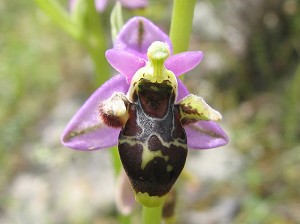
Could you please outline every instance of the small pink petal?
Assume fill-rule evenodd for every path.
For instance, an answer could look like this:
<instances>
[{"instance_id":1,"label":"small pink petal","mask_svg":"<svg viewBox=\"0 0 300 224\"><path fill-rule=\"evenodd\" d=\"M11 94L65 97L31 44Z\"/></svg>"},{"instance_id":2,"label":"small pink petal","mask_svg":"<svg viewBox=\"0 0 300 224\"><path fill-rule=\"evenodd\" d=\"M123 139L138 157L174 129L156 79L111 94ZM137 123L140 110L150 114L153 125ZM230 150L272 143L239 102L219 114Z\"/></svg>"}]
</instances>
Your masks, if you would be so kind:
<instances>
[{"instance_id":1,"label":"small pink petal","mask_svg":"<svg viewBox=\"0 0 300 224\"><path fill-rule=\"evenodd\" d=\"M200 51L191 51L189 52L185 52L174 55L173 55L166 60L165 64L166 68L170 70L178 77L178 76L187 72L191 70L197 66L201 61L203 57L203 53Z\"/></svg>"},{"instance_id":2,"label":"small pink petal","mask_svg":"<svg viewBox=\"0 0 300 224\"><path fill-rule=\"evenodd\" d=\"M148 0L120 0L121 3L124 7L133 9L136 8L144 8L148 6Z\"/></svg>"},{"instance_id":3,"label":"small pink petal","mask_svg":"<svg viewBox=\"0 0 300 224\"><path fill-rule=\"evenodd\" d=\"M73 11L76 3L76 0L69 0L69 8L71 12Z\"/></svg>"},{"instance_id":4,"label":"small pink petal","mask_svg":"<svg viewBox=\"0 0 300 224\"><path fill-rule=\"evenodd\" d=\"M95 0L95 6L97 11L99 12L103 12L106 7L107 3L107 0Z\"/></svg>"},{"instance_id":5,"label":"small pink petal","mask_svg":"<svg viewBox=\"0 0 300 224\"><path fill-rule=\"evenodd\" d=\"M150 45L155 41L160 41L166 43L169 47L171 54L172 52L172 45L170 40L168 36L149 20L143 17L134 17L125 24L116 38L114 45L114 49L123 50L133 54L144 59L147 59L147 51Z\"/></svg>"},{"instance_id":6,"label":"small pink petal","mask_svg":"<svg viewBox=\"0 0 300 224\"><path fill-rule=\"evenodd\" d=\"M127 93L129 86L126 81L125 77L121 75L117 75L110 79L106 82L93 93L90 97L81 107L68 124L62 135L61 140L64 146L78 150L95 150L110 147L117 144L119 135L120 129L116 128L112 128L105 126L98 116L98 107L100 102L108 98L115 92L120 92Z\"/></svg>"},{"instance_id":7,"label":"small pink petal","mask_svg":"<svg viewBox=\"0 0 300 224\"><path fill-rule=\"evenodd\" d=\"M184 126L186 132L188 148L193 149L206 149L213 148L227 144L229 140L228 136L226 134L218 124L212 121L198 121L198 122Z\"/></svg>"},{"instance_id":8,"label":"small pink petal","mask_svg":"<svg viewBox=\"0 0 300 224\"><path fill-rule=\"evenodd\" d=\"M146 62L146 61L141 58L122 50L111 49L106 51L106 57L108 61L114 69L115 69L120 73L125 76L126 76L127 82L129 84L133 76L136 72L137 70L145 66Z\"/></svg>"}]
</instances>

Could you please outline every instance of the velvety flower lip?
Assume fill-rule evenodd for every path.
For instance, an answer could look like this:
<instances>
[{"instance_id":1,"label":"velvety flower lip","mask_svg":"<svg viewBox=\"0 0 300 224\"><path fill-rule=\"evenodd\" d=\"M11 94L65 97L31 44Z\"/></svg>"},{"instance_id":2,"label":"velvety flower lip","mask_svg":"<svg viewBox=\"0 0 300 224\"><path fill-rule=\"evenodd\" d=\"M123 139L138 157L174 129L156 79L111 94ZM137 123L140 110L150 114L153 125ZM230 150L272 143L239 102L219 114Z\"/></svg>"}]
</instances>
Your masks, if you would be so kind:
<instances>
[{"instance_id":1,"label":"velvety flower lip","mask_svg":"<svg viewBox=\"0 0 300 224\"><path fill-rule=\"evenodd\" d=\"M113 49L108 50L106 53L107 60L120 74L113 77L97 89L73 117L67 126L61 138L62 144L68 147L79 150L94 150L106 148L117 145L120 128L113 128L105 126L98 113L100 103L110 97L113 93L120 92L126 95L130 86L130 81L137 70L145 66L147 62L147 51L152 42L159 41L166 43L172 53L172 45L169 37L150 21L143 17L134 17L125 24L116 39ZM210 121L199 121L192 124L188 124L184 126L187 136L187 144L190 149L205 149L212 148L224 145L228 143L228 136L216 122ZM174 73L176 77L189 71L199 64L203 57L202 51L195 51L193 52L185 52L170 56L165 63L166 68ZM178 87L178 94L176 103L190 94L184 84L177 77Z\"/></svg>"}]
</instances>

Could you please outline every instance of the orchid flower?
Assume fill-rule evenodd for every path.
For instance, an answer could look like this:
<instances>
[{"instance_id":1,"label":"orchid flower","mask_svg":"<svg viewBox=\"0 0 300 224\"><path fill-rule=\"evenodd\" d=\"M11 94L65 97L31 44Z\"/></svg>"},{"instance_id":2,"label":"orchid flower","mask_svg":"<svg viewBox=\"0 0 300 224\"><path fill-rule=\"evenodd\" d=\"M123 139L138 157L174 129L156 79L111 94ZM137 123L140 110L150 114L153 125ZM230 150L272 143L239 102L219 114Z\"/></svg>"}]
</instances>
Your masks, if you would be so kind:
<instances>
[{"instance_id":1,"label":"orchid flower","mask_svg":"<svg viewBox=\"0 0 300 224\"><path fill-rule=\"evenodd\" d=\"M148 4L148 0L119 0L122 5L127 8L133 9L140 8L145 8ZM106 7L108 0L95 0L95 6L98 12L103 12ZM69 6L71 11L74 9L75 5L78 0L69 0Z\"/></svg>"},{"instance_id":2,"label":"orchid flower","mask_svg":"<svg viewBox=\"0 0 300 224\"><path fill-rule=\"evenodd\" d=\"M106 52L106 57L111 66L120 73L114 76L97 89L73 117L67 126L62 136L62 144L73 149L87 151L107 148L118 145L120 157L124 168L134 190L136 200L149 207L161 205L184 167L188 149L205 149L217 147L227 144L229 138L216 122L221 120L221 114L209 106L202 98L189 93L186 87L178 77L191 70L200 63L204 54L200 51L184 52L173 56L171 42L168 36L150 21L142 17L134 17L125 24L115 40L114 47Z\"/></svg>"}]
</instances>

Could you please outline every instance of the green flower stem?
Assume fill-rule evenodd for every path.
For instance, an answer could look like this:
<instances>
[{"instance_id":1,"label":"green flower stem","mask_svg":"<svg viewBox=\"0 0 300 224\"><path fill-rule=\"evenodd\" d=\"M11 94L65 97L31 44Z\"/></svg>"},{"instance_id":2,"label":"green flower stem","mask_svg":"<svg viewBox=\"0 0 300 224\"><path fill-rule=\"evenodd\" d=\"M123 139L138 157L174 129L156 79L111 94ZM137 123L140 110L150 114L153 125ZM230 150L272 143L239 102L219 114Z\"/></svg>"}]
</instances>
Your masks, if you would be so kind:
<instances>
[{"instance_id":1,"label":"green flower stem","mask_svg":"<svg viewBox=\"0 0 300 224\"><path fill-rule=\"evenodd\" d=\"M131 224L131 216L129 215L123 215L119 214L118 220L120 224Z\"/></svg>"},{"instance_id":2,"label":"green flower stem","mask_svg":"<svg viewBox=\"0 0 300 224\"><path fill-rule=\"evenodd\" d=\"M57 1L49 0L35 0L36 3L43 12L52 19L54 23L60 27L63 30L75 39L79 39L79 33L75 25L72 21L69 15L62 7Z\"/></svg>"},{"instance_id":3,"label":"green flower stem","mask_svg":"<svg viewBox=\"0 0 300 224\"><path fill-rule=\"evenodd\" d=\"M95 88L106 81L108 79L110 72L110 68L106 60L105 56L105 52L107 48L106 44L105 33L101 22L101 18L99 14L96 10L94 0L84 0L78 1L78 5L75 10L75 12L68 12L55 0L35 0L36 3L44 13L52 19L54 23L67 33L73 38L83 44L87 50L93 62L95 73Z\"/></svg>"},{"instance_id":4,"label":"green flower stem","mask_svg":"<svg viewBox=\"0 0 300 224\"><path fill-rule=\"evenodd\" d=\"M163 203L161 206L157 207L149 207L143 206L142 220L142 224L161 224L162 214Z\"/></svg>"},{"instance_id":5,"label":"green flower stem","mask_svg":"<svg viewBox=\"0 0 300 224\"><path fill-rule=\"evenodd\" d=\"M105 34L101 21L101 17L96 10L94 0L88 0L83 4L86 4L86 9L83 17L83 21L84 25L82 28L82 34L83 42L87 50L88 51L93 62L96 75L95 76L95 87L97 87L103 83L109 78L110 72L110 68L107 61L105 57L105 53L107 48Z\"/></svg>"},{"instance_id":6,"label":"green flower stem","mask_svg":"<svg viewBox=\"0 0 300 224\"><path fill-rule=\"evenodd\" d=\"M196 2L196 0L174 0L173 10L172 15L172 19L170 31L170 38L172 42L173 46L173 52L174 54L189 50L190 36L192 28L192 22L194 14L194 9Z\"/></svg>"},{"instance_id":7,"label":"green flower stem","mask_svg":"<svg viewBox=\"0 0 300 224\"><path fill-rule=\"evenodd\" d=\"M110 151L112 159L114 171L115 172L115 176L118 176L121 170L122 166L118 151L118 147L116 146L115 146L111 148Z\"/></svg>"},{"instance_id":8,"label":"green flower stem","mask_svg":"<svg viewBox=\"0 0 300 224\"><path fill-rule=\"evenodd\" d=\"M286 108L284 109L283 118L283 136L285 144L286 147L290 147L294 144L299 140L299 137L297 137L297 130L299 130L299 120L300 122L299 114L299 110L296 109L299 104L300 92L299 86L300 80L300 64L299 64L294 73L294 78L290 81L290 85L288 89L284 98L283 108Z\"/></svg>"},{"instance_id":9,"label":"green flower stem","mask_svg":"<svg viewBox=\"0 0 300 224\"><path fill-rule=\"evenodd\" d=\"M110 17L111 31L111 35L113 43L114 42L117 36L117 35L123 26L124 25L122 11L122 7L120 2L118 0L112 10Z\"/></svg>"}]
</instances>

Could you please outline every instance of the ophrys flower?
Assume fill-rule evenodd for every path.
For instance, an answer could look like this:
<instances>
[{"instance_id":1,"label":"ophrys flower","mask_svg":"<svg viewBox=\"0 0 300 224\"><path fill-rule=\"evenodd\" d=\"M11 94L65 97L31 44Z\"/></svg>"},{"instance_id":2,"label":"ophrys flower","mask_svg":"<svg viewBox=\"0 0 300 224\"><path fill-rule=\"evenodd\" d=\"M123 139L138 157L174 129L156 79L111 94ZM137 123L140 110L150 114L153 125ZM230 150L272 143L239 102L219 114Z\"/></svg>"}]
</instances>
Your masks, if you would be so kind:
<instances>
[{"instance_id":1,"label":"ophrys flower","mask_svg":"<svg viewBox=\"0 0 300 224\"><path fill-rule=\"evenodd\" d=\"M74 116L63 133L62 141L65 146L80 150L93 150L107 148L118 144L121 161L133 187L137 200L147 206L156 206L160 204L170 190L183 169L187 154L187 149L200 149L211 148L223 145L228 142L228 137L216 122L222 118L220 114L205 103L203 99L189 93L183 83L179 80L178 76L192 69L201 61L203 56L202 52L186 52L172 56L172 45L166 34L148 20L142 17L135 17L126 24L116 39L113 49L107 51L106 56L108 60L115 69L121 73L113 77L101 86L86 102Z\"/></svg>"}]
</instances>

